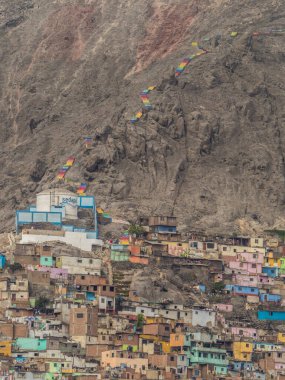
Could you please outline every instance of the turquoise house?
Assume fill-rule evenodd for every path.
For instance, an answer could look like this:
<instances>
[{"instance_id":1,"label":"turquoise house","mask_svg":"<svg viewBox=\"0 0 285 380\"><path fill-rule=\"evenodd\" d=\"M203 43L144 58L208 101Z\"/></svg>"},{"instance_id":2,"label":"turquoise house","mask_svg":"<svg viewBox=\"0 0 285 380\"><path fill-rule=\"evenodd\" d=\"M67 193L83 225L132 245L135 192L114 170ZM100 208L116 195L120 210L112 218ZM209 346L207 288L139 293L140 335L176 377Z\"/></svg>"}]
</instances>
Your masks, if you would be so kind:
<instances>
[{"instance_id":1,"label":"turquoise house","mask_svg":"<svg viewBox=\"0 0 285 380\"><path fill-rule=\"evenodd\" d=\"M219 375L223 375L227 374L229 362L227 358L227 354L226 350L220 349L213 347L193 347L189 354L189 365L196 364L203 365L213 365L214 367L215 374Z\"/></svg>"},{"instance_id":2,"label":"turquoise house","mask_svg":"<svg viewBox=\"0 0 285 380\"><path fill-rule=\"evenodd\" d=\"M53 258L50 256L41 256L40 259L40 265L42 266L53 267Z\"/></svg>"},{"instance_id":3,"label":"turquoise house","mask_svg":"<svg viewBox=\"0 0 285 380\"><path fill-rule=\"evenodd\" d=\"M15 345L19 350L26 351L45 351L47 348L47 341L46 339L32 338L17 338L15 341Z\"/></svg>"},{"instance_id":4,"label":"turquoise house","mask_svg":"<svg viewBox=\"0 0 285 380\"><path fill-rule=\"evenodd\" d=\"M6 256L2 254L0 254L0 269L3 269L5 266L6 260Z\"/></svg>"},{"instance_id":5,"label":"turquoise house","mask_svg":"<svg viewBox=\"0 0 285 380\"><path fill-rule=\"evenodd\" d=\"M285 311L277 311L263 310L259 310L257 313L258 320L277 321L285 321Z\"/></svg>"}]
</instances>

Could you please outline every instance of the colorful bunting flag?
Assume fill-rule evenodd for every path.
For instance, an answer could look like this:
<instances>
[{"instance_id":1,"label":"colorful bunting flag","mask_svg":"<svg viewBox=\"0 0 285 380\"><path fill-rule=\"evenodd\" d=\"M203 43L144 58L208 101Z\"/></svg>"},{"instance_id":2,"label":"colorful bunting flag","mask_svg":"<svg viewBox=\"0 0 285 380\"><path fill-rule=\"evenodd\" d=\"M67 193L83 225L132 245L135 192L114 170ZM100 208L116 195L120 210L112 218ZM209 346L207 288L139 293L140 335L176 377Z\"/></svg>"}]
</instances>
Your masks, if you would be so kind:
<instances>
[{"instance_id":1,"label":"colorful bunting flag","mask_svg":"<svg viewBox=\"0 0 285 380\"><path fill-rule=\"evenodd\" d=\"M57 179L61 180L64 179L65 176L67 172L70 168L71 167L72 167L75 161L75 157L69 157L67 161L64 166L61 167L57 176Z\"/></svg>"},{"instance_id":2,"label":"colorful bunting flag","mask_svg":"<svg viewBox=\"0 0 285 380\"><path fill-rule=\"evenodd\" d=\"M77 194L80 195L85 195L87 187L87 184L85 183L81 183L80 187L77 189Z\"/></svg>"}]
</instances>

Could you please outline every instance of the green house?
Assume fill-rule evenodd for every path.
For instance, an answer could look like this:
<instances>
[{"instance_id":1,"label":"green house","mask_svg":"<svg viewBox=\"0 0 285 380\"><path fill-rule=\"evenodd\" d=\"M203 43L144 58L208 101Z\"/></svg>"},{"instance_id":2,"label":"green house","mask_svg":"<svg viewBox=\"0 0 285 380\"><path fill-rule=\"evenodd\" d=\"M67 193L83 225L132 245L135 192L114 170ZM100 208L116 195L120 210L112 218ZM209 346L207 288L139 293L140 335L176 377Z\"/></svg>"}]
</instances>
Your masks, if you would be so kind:
<instances>
[{"instance_id":1,"label":"green house","mask_svg":"<svg viewBox=\"0 0 285 380\"><path fill-rule=\"evenodd\" d=\"M53 258L50 256L41 256L40 259L40 265L42 266L53 267Z\"/></svg>"},{"instance_id":2,"label":"green house","mask_svg":"<svg viewBox=\"0 0 285 380\"><path fill-rule=\"evenodd\" d=\"M129 261L130 253L128 250L123 250L119 251L111 249L111 261Z\"/></svg>"},{"instance_id":3,"label":"green house","mask_svg":"<svg viewBox=\"0 0 285 380\"><path fill-rule=\"evenodd\" d=\"M46 363L49 367L48 372L51 374L57 373L57 374L62 372L62 367L61 362L46 362Z\"/></svg>"},{"instance_id":4,"label":"green house","mask_svg":"<svg viewBox=\"0 0 285 380\"><path fill-rule=\"evenodd\" d=\"M190 364L209 364L214 365L216 375L217 374L226 374L228 369L229 362L227 358L227 354L226 350L216 348L212 347L211 348L205 347L193 347L189 353L189 360Z\"/></svg>"},{"instance_id":5,"label":"green house","mask_svg":"<svg viewBox=\"0 0 285 380\"><path fill-rule=\"evenodd\" d=\"M17 348L18 349L24 351L45 351L47 348L47 341L46 339L32 338L17 338L15 341L15 345Z\"/></svg>"},{"instance_id":6,"label":"green house","mask_svg":"<svg viewBox=\"0 0 285 380\"><path fill-rule=\"evenodd\" d=\"M281 257L280 260L279 276L280 275L285 275L285 257Z\"/></svg>"}]
</instances>

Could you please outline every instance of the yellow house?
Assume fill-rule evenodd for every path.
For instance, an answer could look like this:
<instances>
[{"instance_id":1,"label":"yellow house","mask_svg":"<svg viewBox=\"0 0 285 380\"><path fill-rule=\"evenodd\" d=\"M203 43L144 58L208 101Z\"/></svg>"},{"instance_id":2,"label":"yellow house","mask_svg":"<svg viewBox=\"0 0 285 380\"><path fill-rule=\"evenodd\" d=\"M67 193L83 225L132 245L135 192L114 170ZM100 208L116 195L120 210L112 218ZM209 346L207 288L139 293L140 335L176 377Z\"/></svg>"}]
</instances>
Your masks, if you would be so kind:
<instances>
[{"instance_id":1,"label":"yellow house","mask_svg":"<svg viewBox=\"0 0 285 380\"><path fill-rule=\"evenodd\" d=\"M285 343L285 333L278 333L277 338L278 343Z\"/></svg>"},{"instance_id":2,"label":"yellow house","mask_svg":"<svg viewBox=\"0 0 285 380\"><path fill-rule=\"evenodd\" d=\"M8 341L4 340L6 341L0 341L0 356L11 356L12 350L12 341Z\"/></svg>"},{"instance_id":3,"label":"yellow house","mask_svg":"<svg viewBox=\"0 0 285 380\"><path fill-rule=\"evenodd\" d=\"M159 340L159 338L158 337L154 335L144 334L140 334L139 337L140 338L144 340L150 340L148 341L158 342Z\"/></svg>"},{"instance_id":4,"label":"yellow house","mask_svg":"<svg viewBox=\"0 0 285 380\"><path fill-rule=\"evenodd\" d=\"M280 258L274 258L274 253L270 251L270 253L269 251L264 259L264 263L266 266L273 267L279 267L280 269L281 263Z\"/></svg>"},{"instance_id":5,"label":"yellow house","mask_svg":"<svg viewBox=\"0 0 285 380\"><path fill-rule=\"evenodd\" d=\"M242 361L251 361L251 358L253 350L253 343L247 342L233 342L233 355L235 360Z\"/></svg>"},{"instance_id":6,"label":"yellow house","mask_svg":"<svg viewBox=\"0 0 285 380\"><path fill-rule=\"evenodd\" d=\"M170 342L164 341L158 341L160 342L157 342L161 344L162 352L166 354L170 353L171 351L171 349Z\"/></svg>"}]
</instances>

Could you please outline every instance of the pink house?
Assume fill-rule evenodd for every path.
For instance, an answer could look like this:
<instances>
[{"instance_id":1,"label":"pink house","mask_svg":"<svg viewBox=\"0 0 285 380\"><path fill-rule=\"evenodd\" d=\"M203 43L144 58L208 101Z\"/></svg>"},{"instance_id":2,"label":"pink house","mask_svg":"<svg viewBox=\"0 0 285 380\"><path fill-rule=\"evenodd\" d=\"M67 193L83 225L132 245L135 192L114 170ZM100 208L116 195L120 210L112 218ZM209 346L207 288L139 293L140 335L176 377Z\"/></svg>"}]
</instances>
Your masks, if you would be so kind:
<instances>
[{"instance_id":1,"label":"pink house","mask_svg":"<svg viewBox=\"0 0 285 380\"><path fill-rule=\"evenodd\" d=\"M255 328L241 327L231 327L231 333L236 336L241 336L249 338L257 338L258 336L257 331Z\"/></svg>"},{"instance_id":2,"label":"pink house","mask_svg":"<svg viewBox=\"0 0 285 380\"><path fill-rule=\"evenodd\" d=\"M231 304L215 304L214 303L213 308L222 312L227 312L229 313L233 311L233 305Z\"/></svg>"},{"instance_id":3,"label":"pink house","mask_svg":"<svg viewBox=\"0 0 285 380\"><path fill-rule=\"evenodd\" d=\"M258 278L260 284L274 284L274 278L270 277L269 277L266 275L259 275Z\"/></svg>"},{"instance_id":4,"label":"pink house","mask_svg":"<svg viewBox=\"0 0 285 380\"><path fill-rule=\"evenodd\" d=\"M40 271L46 272L50 272L50 278L53 279L67 279L68 275L68 270L66 269L60 268L44 267L40 267L39 270Z\"/></svg>"},{"instance_id":5,"label":"pink house","mask_svg":"<svg viewBox=\"0 0 285 380\"><path fill-rule=\"evenodd\" d=\"M240 262L231 262L229 263L229 267L232 271L233 273L244 274L261 274L262 272L262 264L258 263L247 262L243 261L244 262L238 261Z\"/></svg>"},{"instance_id":6,"label":"pink house","mask_svg":"<svg viewBox=\"0 0 285 380\"><path fill-rule=\"evenodd\" d=\"M259 276L254 275L242 274L235 274L233 277L233 282L238 285L249 286L257 286L259 282Z\"/></svg>"},{"instance_id":7,"label":"pink house","mask_svg":"<svg viewBox=\"0 0 285 380\"><path fill-rule=\"evenodd\" d=\"M261 253L255 252L257 253L242 252L237 254L237 260L239 261L258 264L263 264L264 260L264 255Z\"/></svg>"}]
</instances>

